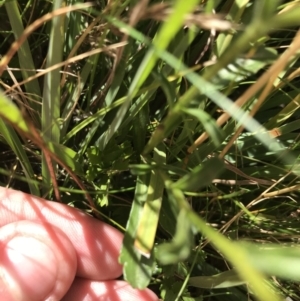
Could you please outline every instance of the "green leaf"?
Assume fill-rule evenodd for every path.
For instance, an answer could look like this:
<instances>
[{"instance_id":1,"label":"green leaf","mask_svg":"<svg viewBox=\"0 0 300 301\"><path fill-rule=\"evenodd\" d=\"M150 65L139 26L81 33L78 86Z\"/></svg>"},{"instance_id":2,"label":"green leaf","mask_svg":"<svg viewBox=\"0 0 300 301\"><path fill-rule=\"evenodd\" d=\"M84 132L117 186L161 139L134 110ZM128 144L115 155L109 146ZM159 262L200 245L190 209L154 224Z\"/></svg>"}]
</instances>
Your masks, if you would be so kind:
<instances>
[{"instance_id":1,"label":"green leaf","mask_svg":"<svg viewBox=\"0 0 300 301\"><path fill-rule=\"evenodd\" d=\"M133 133L133 143L134 149L138 156L141 154L143 149L145 145L147 130L147 126L149 122L149 109L147 104L146 103L141 109L133 120L133 129L132 127Z\"/></svg>"},{"instance_id":2,"label":"green leaf","mask_svg":"<svg viewBox=\"0 0 300 301\"><path fill-rule=\"evenodd\" d=\"M23 79L25 80L32 76L36 74L34 61L32 57L32 54L28 40L25 40L18 50L18 59L20 70L22 74ZM29 104L31 109L28 113L33 115L34 119L36 125L40 125L40 118L39 120L40 109L41 93L39 83L37 78L32 80L25 83L26 92L31 95L28 99ZM15 37L17 39L23 34L24 30L23 24L18 5L18 1L6 1L5 6L11 27Z\"/></svg>"},{"instance_id":3,"label":"green leaf","mask_svg":"<svg viewBox=\"0 0 300 301\"><path fill-rule=\"evenodd\" d=\"M273 244L268 244L260 246L253 244L242 244L241 246L243 247L247 254L249 262L257 269L267 275L281 277L281 278L296 281L300 281L300 248L296 246L297 247L286 247L280 246Z\"/></svg>"},{"instance_id":4,"label":"green leaf","mask_svg":"<svg viewBox=\"0 0 300 301\"><path fill-rule=\"evenodd\" d=\"M103 175L97 183L97 186L94 182L93 184L95 188L96 191L99 191L99 193L97 193L97 205L98 203L100 207L107 206L108 206L109 202L108 194L109 194L110 183L110 179L108 175Z\"/></svg>"},{"instance_id":5,"label":"green leaf","mask_svg":"<svg viewBox=\"0 0 300 301\"><path fill-rule=\"evenodd\" d=\"M226 136L223 130L218 126L213 118L207 113L203 110L199 109L182 109L182 111L197 118L203 126L205 130L210 137L216 147L219 147L226 137Z\"/></svg>"},{"instance_id":6,"label":"green leaf","mask_svg":"<svg viewBox=\"0 0 300 301\"><path fill-rule=\"evenodd\" d=\"M139 176L137 180L135 195L130 214L126 228L126 232L123 241L121 252L119 259L120 263L123 264L123 269L124 279L130 283L134 288L143 289L147 287L151 279L152 272L154 263L153 256L147 258L137 251L134 245L134 238L136 234L137 229L140 218L143 212L143 206L147 198L148 184L148 180L147 176Z\"/></svg>"},{"instance_id":7,"label":"green leaf","mask_svg":"<svg viewBox=\"0 0 300 301\"><path fill-rule=\"evenodd\" d=\"M159 223L162 228L171 236L169 237L173 237L176 231L177 217L177 212L171 207L172 203L168 201L167 197L165 197L162 203L162 207L161 210Z\"/></svg>"},{"instance_id":8,"label":"green leaf","mask_svg":"<svg viewBox=\"0 0 300 301\"><path fill-rule=\"evenodd\" d=\"M259 1L255 2L254 7L255 8L253 16L255 21L260 21L265 22L269 20L273 15L275 15L276 10L281 1L279 0L265 0L263 1Z\"/></svg>"},{"instance_id":9,"label":"green leaf","mask_svg":"<svg viewBox=\"0 0 300 301\"><path fill-rule=\"evenodd\" d=\"M189 210L188 217L191 223L203 234L207 237L216 248L221 251L225 257L234 265L241 278L247 281L251 284L251 290L255 293L259 300L273 300L280 301L281 299L278 294L278 293L268 287L262 273L250 263L247 254L247 250L237 243L233 243L224 236L211 227L207 225L205 221L201 219L198 215L191 210Z\"/></svg>"},{"instance_id":10,"label":"green leaf","mask_svg":"<svg viewBox=\"0 0 300 301\"><path fill-rule=\"evenodd\" d=\"M153 168L154 167L149 164L130 164L129 166L130 170L133 175L142 175L149 174Z\"/></svg>"},{"instance_id":11,"label":"green leaf","mask_svg":"<svg viewBox=\"0 0 300 301\"><path fill-rule=\"evenodd\" d=\"M0 120L0 133L19 159L26 177L29 180L28 183L30 190L33 195L40 196L39 188L37 183L30 180L34 179L34 173L31 164L19 138L19 137L13 128L9 125L5 124L1 118ZM0 106L1 108L0 117L9 122L11 125L25 133L29 134L30 132L29 128L26 123L21 113L17 107L7 98L0 92Z\"/></svg>"},{"instance_id":12,"label":"green leaf","mask_svg":"<svg viewBox=\"0 0 300 301\"><path fill-rule=\"evenodd\" d=\"M276 28L291 27L295 26L299 26L300 24L299 13L300 15L300 8L299 6L295 6L291 9L289 9L280 14L275 15L270 21L270 24Z\"/></svg>"},{"instance_id":13,"label":"green leaf","mask_svg":"<svg viewBox=\"0 0 300 301\"><path fill-rule=\"evenodd\" d=\"M157 229L161 206L163 193L164 189L164 183L159 173L159 169L153 169L151 173L150 181L147 194L147 199L144 205L143 212L139 222L136 238L134 244L137 250L142 254L147 257L149 257L151 253L154 244L155 236ZM158 164L162 165L166 163L166 155L163 144L161 144L156 148L154 149L154 153L153 160Z\"/></svg>"},{"instance_id":14,"label":"green leaf","mask_svg":"<svg viewBox=\"0 0 300 301\"><path fill-rule=\"evenodd\" d=\"M20 140L14 129L9 125L6 125L0 118L0 132L19 160L20 163L23 169L25 175L28 180L28 184L30 189L30 191L33 195L40 196L40 193L39 188L37 182L31 181L31 180L35 178L33 170L31 164Z\"/></svg>"},{"instance_id":15,"label":"green leaf","mask_svg":"<svg viewBox=\"0 0 300 301\"><path fill-rule=\"evenodd\" d=\"M211 276L202 276L190 277L189 281L188 282L190 286L192 286L207 289L215 289L226 288L236 286L243 285L247 283L246 281L241 279L241 278L235 269L233 269L222 273Z\"/></svg>"},{"instance_id":16,"label":"green leaf","mask_svg":"<svg viewBox=\"0 0 300 301\"><path fill-rule=\"evenodd\" d=\"M0 108L1 106L0 116L13 125L17 129L29 134L30 130L25 121L20 111L14 103L3 95L3 94L0 90Z\"/></svg>"},{"instance_id":17,"label":"green leaf","mask_svg":"<svg viewBox=\"0 0 300 301\"><path fill-rule=\"evenodd\" d=\"M177 218L177 223L175 235L170 243L166 243L160 244L157 248L156 256L159 262L164 265L173 264L177 263L181 261L186 260L190 253L193 243L193 237L191 229L191 225L187 217L185 210L181 210Z\"/></svg>"},{"instance_id":18,"label":"green leaf","mask_svg":"<svg viewBox=\"0 0 300 301\"><path fill-rule=\"evenodd\" d=\"M231 83L235 83L239 82L256 73L268 64L269 62L267 59L261 60L238 58L237 58L234 63L230 64L224 68L219 71L216 76L212 80L216 85L222 87L227 85L227 86ZM274 57L273 51L271 57L269 60ZM266 53L262 53L261 55L267 55ZM257 55L260 55L258 52Z\"/></svg>"},{"instance_id":19,"label":"green leaf","mask_svg":"<svg viewBox=\"0 0 300 301\"><path fill-rule=\"evenodd\" d=\"M62 144L57 143L53 142L50 142L46 143L48 149L58 156L58 157L66 166L70 167L72 171L74 171L77 175L81 175L83 174L82 165L78 162L76 161L77 157L77 152Z\"/></svg>"},{"instance_id":20,"label":"green leaf","mask_svg":"<svg viewBox=\"0 0 300 301\"><path fill-rule=\"evenodd\" d=\"M60 143L60 126L59 122L60 118L61 90L60 84L61 76L60 69L55 69L45 74L43 91L42 112L42 133L46 141ZM64 16L55 16L52 20L46 64L46 68L52 67L56 64L61 63L62 59L63 44L65 35L64 24ZM44 186L48 188L51 184L51 178L49 169L45 154L43 150L42 157L42 173ZM53 3L53 10L59 9L63 4L63 0L58 0ZM53 163L53 170L56 171L57 165ZM43 192L47 192L45 188Z\"/></svg>"},{"instance_id":21,"label":"green leaf","mask_svg":"<svg viewBox=\"0 0 300 301\"><path fill-rule=\"evenodd\" d=\"M211 184L212 180L216 178L224 169L224 162L217 157L213 157L201 165L197 166L193 170L171 185L171 188L180 190L185 191L194 191L198 190L203 187Z\"/></svg>"}]
</instances>

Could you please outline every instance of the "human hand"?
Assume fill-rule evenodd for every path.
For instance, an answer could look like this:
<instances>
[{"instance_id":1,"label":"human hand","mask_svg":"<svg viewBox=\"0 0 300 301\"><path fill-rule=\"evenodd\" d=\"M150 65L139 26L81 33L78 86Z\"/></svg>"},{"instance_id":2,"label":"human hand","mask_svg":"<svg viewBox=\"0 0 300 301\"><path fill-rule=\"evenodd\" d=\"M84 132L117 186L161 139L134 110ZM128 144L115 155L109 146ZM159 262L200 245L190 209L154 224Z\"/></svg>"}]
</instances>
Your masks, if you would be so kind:
<instances>
[{"instance_id":1,"label":"human hand","mask_svg":"<svg viewBox=\"0 0 300 301\"><path fill-rule=\"evenodd\" d=\"M112 280L122 275L122 268L118 261L119 252L123 238L122 234L110 226L89 216L74 208L61 204L40 199L24 193L0 187L0 300L11 301L94 301L157 301L155 294L148 289L141 291L133 289L130 285L123 281Z\"/></svg>"}]
</instances>

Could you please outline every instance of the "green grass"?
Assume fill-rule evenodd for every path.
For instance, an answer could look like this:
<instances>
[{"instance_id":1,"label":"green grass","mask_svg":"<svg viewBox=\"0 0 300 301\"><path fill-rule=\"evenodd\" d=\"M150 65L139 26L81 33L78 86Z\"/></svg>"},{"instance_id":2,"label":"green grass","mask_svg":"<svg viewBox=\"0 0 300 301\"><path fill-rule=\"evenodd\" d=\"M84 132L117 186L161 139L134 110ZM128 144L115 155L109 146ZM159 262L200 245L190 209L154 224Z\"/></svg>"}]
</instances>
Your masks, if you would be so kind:
<instances>
[{"instance_id":1,"label":"green grass","mask_svg":"<svg viewBox=\"0 0 300 301\"><path fill-rule=\"evenodd\" d=\"M125 234L120 260L124 266L124 278L137 288L151 287L163 301L225 300L282 300L288 296L295 300L300 300L297 283L300 279L300 263L298 258L299 220L299 111L300 100L298 87L300 36L298 32L300 9L299 1L248 0L168 1L97 1L92 5L74 1L33 2L29 1L0 1L0 45L1 52L0 137L1 151L0 184L78 207L112 224Z\"/></svg>"}]
</instances>

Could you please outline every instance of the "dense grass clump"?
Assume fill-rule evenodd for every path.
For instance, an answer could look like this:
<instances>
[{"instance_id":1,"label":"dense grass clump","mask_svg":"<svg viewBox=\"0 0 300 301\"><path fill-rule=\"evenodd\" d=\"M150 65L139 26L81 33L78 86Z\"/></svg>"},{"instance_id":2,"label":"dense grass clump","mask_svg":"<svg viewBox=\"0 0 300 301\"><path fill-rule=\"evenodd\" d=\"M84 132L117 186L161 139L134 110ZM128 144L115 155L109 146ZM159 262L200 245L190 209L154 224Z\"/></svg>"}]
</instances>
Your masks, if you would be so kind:
<instances>
[{"instance_id":1,"label":"dense grass clump","mask_svg":"<svg viewBox=\"0 0 300 301\"><path fill-rule=\"evenodd\" d=\"M58 1L0 1L1 92L0 97L0 141L1 147L0 184L77 207L112 224L126 234L120 259L124 266L124 277L133 287L142 288L149 286L164 300L281 300L287 297L300 301L299 289L296 283L300 280L300 250L297 246L299 235L299 127L299 90L300 8L299 1L258 0L154 1L97 1L93 3Z\"/></svg>"}]
</instances>

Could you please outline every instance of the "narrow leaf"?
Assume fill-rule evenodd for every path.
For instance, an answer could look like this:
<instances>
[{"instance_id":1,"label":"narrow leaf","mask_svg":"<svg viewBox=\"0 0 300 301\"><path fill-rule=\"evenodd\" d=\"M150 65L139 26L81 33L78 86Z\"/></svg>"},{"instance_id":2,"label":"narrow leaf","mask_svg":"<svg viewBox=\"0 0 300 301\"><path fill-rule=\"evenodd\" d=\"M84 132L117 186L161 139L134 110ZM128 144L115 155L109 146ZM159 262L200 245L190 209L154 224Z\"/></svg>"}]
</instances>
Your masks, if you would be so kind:
<instances>
[{"instance_id":1,"label":"narrow leaf","mask_svg":"<svg viewBox=\"0 0 300 301\"><path fill-rule=\"evenodd\" d=\"M290 280L296 281L300 281L300 247L284 247L270 244L261 246L256 245L252 244L246 244L243 246L247 254L250 263L262 272L270 276L275 276Z\"/></svg>"},{"instance_id":2,"label":"narrow leaf","mask_svg":"<svg viewBox=\"0 0 300 301\"><path fill-rule=\"evenodd\" d=\"M0 92L0 108L1 106L0 116L10 123L15 127L20 130L26 133L30 133L29 127L27 125L20 111L15 104L3 95L1 91Z\"/></svg>"},{"instance_id":3,"label":"narrow leaf","mask_svg":"<svg viewBox=\"0 0 300 301\"><path fill-rule=\"evenodd\" d=\"M120 256L119 259L120 263L123 264L123 269L124 279L130 283L134 288L143 289L147 287L150 281L152 273L153 265L153 258L148 259L138 252L134 246L134 238L136 234L138 224L143 211L143 205L147 198L148 183L148 179L146 175L138 177L136 186L135 195L127 225Z\"/></svg>"},{"instance_id":4,"label":"narrow leaf","mask_svg":"<svg viewBox=\"0 0 300 301\"><path fill-rule=\"evenodd\" d=\"M216 289L232 287L241 285L246 284L246 281L241 279L241 278L235 269L233 269L222 273L211 276L202 276L190 277L188 284L191 286L208 289Z\"/></svg>"},{"instance_id":5,"label":"narrow leaf","mask_svg":"<svg viewBox=\"0 0 300 301\"><path fill-rule=\"evenodd\" d=\"M15 131L11 126L6 124L1 118L7 121L14 127L22 132L29 134L29 129L20 111L15 104L3 95L0 90L0 104L1 110L0 115L0 133L19 159L23 169L25 175L28 180L28 184L30 188L30 192L34 195L38 196L40 195L39 188L37 183L31 181L34 177L34 173L31 165L27 155L23 148L22 144L19 137Z\"/></svg>"},{"instance_id":6,"label":"narrow leaf","mask_svg":"<svg viewBox=\"0 0 300 301\"><path fill-rule=\"evenodd\" d=\"M152 169L151 176L147 194L147 198L139 224L136 237L134 244L137 250L146 257L150 257L151 252L154 244L155 236L158 224L159 216L161 207L162 197L164 189L164 183L157 169ZM154 155L153 160L158 164L166 164L166 155L162 144L154 149Z\"/></svg>"},{"instance_id":7,"label":"narrow leaf","mask_svg":"<svg viewBox=\"0 0 300 301\"><path fill-rule=\"evenodd\" d=\"M202 164L196 167L189 173L183 177L170 186L175 189L179 189L185 191L194 191L198 190L203 187L211 184L212 180L216 178L224 169L224 162L218 158L214 157Z\"/></svg>"},{"instance_id":8,"label":"narrow leaf","mask_svg":"<svg viewBox=\"0 0 300 301\"><path fill-rule=\"evenodd\" d=\"M225 135L224 131L217 125L215 121L209 114L204 111L200 109L182 109L183 111L184 112L197 118L203 126L207 133L210 137L216 147L220 146L220 145L224 140L226 136Z\"/></svg>"},{"instance_id":9,"label":"narrow leaf","mask_svg":"<svg viewBox=\"0 0 300 301\"><path fill-rule=\"evenodd\" d=\"M59 123L60 113L60 74L60 69L55 69L45 75L43 94L42 111L42 131L46 141L60 142L60 127ZM64 16L57 16L52 19L52 25L50 35L49 47L48 51L46 68L50 67L62 61L62 50L65 33L64 28ZM42 169L43 181L46 187L49 187L51 183L50 171L48 166L45 153L43 151L42 162ZM65 3L61 0L53 2L53 10L58 9ZM57 166L53 165L54 172Z\"/></svg>"},{"instance_id":10,"label":"narrow leaf","mask_svg":"<svg viewBox=\"0 0 300 301\"><path fill-rule=\"evenodd\" d=\"M187 217L185 210L181 210L177 218L177 223L175 235L170 243L165 243L158 246L156 256L160 263L165 265L174 264L187 259L190 254L192 248L193 242L193 236L191 230L191 225Z\"/></svg>"}]
</instances>

